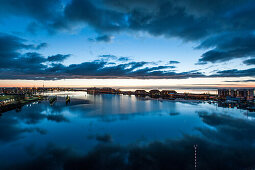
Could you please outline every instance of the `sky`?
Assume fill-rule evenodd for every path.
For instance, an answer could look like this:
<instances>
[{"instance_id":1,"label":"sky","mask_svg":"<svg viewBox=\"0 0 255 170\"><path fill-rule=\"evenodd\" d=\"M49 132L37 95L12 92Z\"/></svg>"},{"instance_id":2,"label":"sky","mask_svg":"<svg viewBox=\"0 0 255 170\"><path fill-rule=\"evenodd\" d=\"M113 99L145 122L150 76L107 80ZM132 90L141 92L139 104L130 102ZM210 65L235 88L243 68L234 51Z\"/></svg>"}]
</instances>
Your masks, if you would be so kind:
<instances>
[{"instance_id":1,"label":"sky","mask_svg":"<svg viewBox=\"0 0 255 170\"><path fill-rule=\"evenodd\" d=\"M121 88L150 87L187 87L192 88L243 87L255 87L255 21L255 4L254 0L182 0L176 1L172 0L46 0L0 0L0 87L41 87L44 83L46 87L117 87Z\"/></svg>"}]
</instances>

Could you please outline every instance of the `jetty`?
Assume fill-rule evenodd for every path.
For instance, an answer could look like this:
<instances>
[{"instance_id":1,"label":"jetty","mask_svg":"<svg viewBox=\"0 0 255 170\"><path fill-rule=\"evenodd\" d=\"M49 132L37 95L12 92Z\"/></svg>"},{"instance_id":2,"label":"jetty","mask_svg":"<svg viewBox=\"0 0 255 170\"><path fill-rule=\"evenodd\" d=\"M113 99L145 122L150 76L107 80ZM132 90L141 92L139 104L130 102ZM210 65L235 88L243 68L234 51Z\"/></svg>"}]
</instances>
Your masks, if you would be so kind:
<instances>
[{"instance_id":1,"label":"jetty","mask_svg":"<svg viewBox=\"0 0 255 170\"><path fill-rule=\"evenodd\" d=\"M57 98L57 96L52 96L48 98L48 99L50 103L50 105L52 105L56 102Z\"/></svg>"},{"instance_id":2,"label":"jetty","mask_svg":"<svg viewBox=\"0 0 255 170\"><path fill-rule=\"evenodd\" d=\"M70 98L67 94L66 99L66 104L70 103Z\"/></svg>"}]
</instances>

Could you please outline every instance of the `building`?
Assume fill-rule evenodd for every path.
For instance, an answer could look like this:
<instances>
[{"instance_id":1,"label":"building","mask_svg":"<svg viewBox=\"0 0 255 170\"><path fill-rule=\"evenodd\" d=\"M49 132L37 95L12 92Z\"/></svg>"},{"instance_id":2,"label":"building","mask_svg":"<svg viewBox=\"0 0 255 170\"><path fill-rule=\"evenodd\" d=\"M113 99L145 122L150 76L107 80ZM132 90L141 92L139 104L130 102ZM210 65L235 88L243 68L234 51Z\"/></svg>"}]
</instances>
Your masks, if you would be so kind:
<instances>
[{"instance_id":1,"label":"building","mask_svg":"<svg viewBox=\"0 0 255 170\"><path fill-rule=\"evenodd\" d=\"M25 98L25 94L3 94L5 95L0 95L0 106L8 104L22 100L26 99Z\"/></svg>"},{"instance_id":2,"label":"building","mask_svg":"<svg viewBox=\"0 0 255 170\"><path fill-rule=\"evenodd\" d=\"M237 100L234 98L237 98L245 100L253 100L254 98L254 89L218 89L218 97L224 99L226 99L231 100L229 99Z\"/></svg>"},{"instance_id":3,"label":"building","mask_svg":"<svg viewBox=\"0 0 255 170\"><path fill-rule=\"evenodd\" d=\"M136 96L146 96L147 94L148 93L144 90L136 90L135 93Z\"/></svg>"},{"instance_id":4,"label":"building","mask_svg":"<svg viewBox=\"0 0 255 170\"><path fill-rule=\"evenodd\" d=\"M227 98L225 97L230 96L230 94L229 89L218 89L218 97L221 98Z\"/></svg>"},{"instance_id":5,"label":"building","mask_svg":"<svg viewBox=\"0 0 255 170\"><path fill-rule=\"evenodd\" d=\"M247 100L253 100L254 98L254 89L238 89L237 92L237 97L246 99Z\"/></svg>"},{"instance_id":6,"label":"building","mask_svg":"<svg viewBox=\"0 0 255 170\"><path fill-rule=\"evenodd\" d=\"M150 90L149 93L150 97L154 97L155 98L160 97L161 93L159 90Z\"/></svg>"},{"instance_id":7,"label":"building","mask_svg":"<svg viewBox=\"0 0 255 170\"><path fill-rule=\"evenodd\" d=\"M254 100L254 89L249 89L248 91L247 100Z\"/></svg>"},{"instance_id":8,"label":"building","mask_svg":"<svg viewBox=\"0 0 255 170\"><path fill-rule=\"evenodd\" d=\"M115 89L111 88L103 88L99 90L100 93L111 94L115 94L117 91Z\"/></svg>"},{"instance_id":9,"label":"building","mask_svg":"<svg viewBox=\"0 0 255 170\"><path fill-rule=\"evenodd\" d=\"M173 97L178 93L174 90L162 90L161 93L161 97L165 98L172 97Z\"/></svg>"},{"instance_id":10,"label":"building","mask_svg":"<svg viewBox=\"0 0 255 170\"><path fill-rule=\"evenodd\" d=\"M87 91L88 94L98 94L100 89L98 88L94 88L96 87L92 88L88 88Z\"/></svg>"},{"instance_id":11,"label":"building","mask_svg":"<svg viewBox=\"0 0 255 170\"><path fill-rule=\"evenodd\" d=\"M120 92L121 91L111 88L97 88L93 87L95 88L88 88L87 91L88 94L100 94L98 93L102 94L100 93L105 94L119 94Z\"/></svg>"}]
</instances>

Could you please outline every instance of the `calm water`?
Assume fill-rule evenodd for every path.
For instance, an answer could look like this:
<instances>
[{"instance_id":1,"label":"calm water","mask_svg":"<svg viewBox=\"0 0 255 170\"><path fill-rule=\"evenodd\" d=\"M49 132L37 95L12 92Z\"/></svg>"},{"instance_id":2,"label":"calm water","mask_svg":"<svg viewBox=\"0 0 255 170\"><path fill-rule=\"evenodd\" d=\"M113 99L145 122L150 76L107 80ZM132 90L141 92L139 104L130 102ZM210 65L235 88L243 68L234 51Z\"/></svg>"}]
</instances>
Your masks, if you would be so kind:
<instances>
[{"instance_id":1,"label":"calm water","mask_svg":"<svg viewBox=\"0 0 255 170\"><path fill-rule=\"evenodd\" d=\"M195 157L194 144L196 148L198 169L250 169L255 168L255 113L234 109L217 107L216 104L166 101L158 100L147 100L133 96L111 95L91 95L81 92L58 93L58 101L52 106L46 101L25 106L19 111L10 111L1 115L0 120L0 169L113 169L117 170L124 169L142 169L146 170L155 169L194 169ZM66 106L64 99L67 93L71 98L71 104Z\"/></svg>"}]
</instances>

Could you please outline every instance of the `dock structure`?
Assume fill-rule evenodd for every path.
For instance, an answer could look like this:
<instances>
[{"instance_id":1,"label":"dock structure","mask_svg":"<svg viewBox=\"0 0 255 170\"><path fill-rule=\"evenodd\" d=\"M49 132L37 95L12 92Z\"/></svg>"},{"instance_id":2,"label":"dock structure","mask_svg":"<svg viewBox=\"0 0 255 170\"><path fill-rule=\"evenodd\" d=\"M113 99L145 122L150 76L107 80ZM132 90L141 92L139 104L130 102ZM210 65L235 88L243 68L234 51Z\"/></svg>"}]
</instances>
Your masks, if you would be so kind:
<instances>
[{"instance_id":1,"label":"dock structure","mask_svg":"<svg viewBox=\"0 0 255 170\"><path fill-rule=\"evenodd\" d=\"M67 94L66 99L66 104L70 103L70 98Z\"/></svg>"},{"instance_id":2,"label":"dock structure","mask_svg":"<svg viewBox=\"0 0 255 170\"><path fill-rule=\"evenodd\" d=\"M57 98L57 96L50 96L52 97L48 97L50 98L48 99L51 105L52 105L56 102Z\"/></svg>"}]
</instances>

